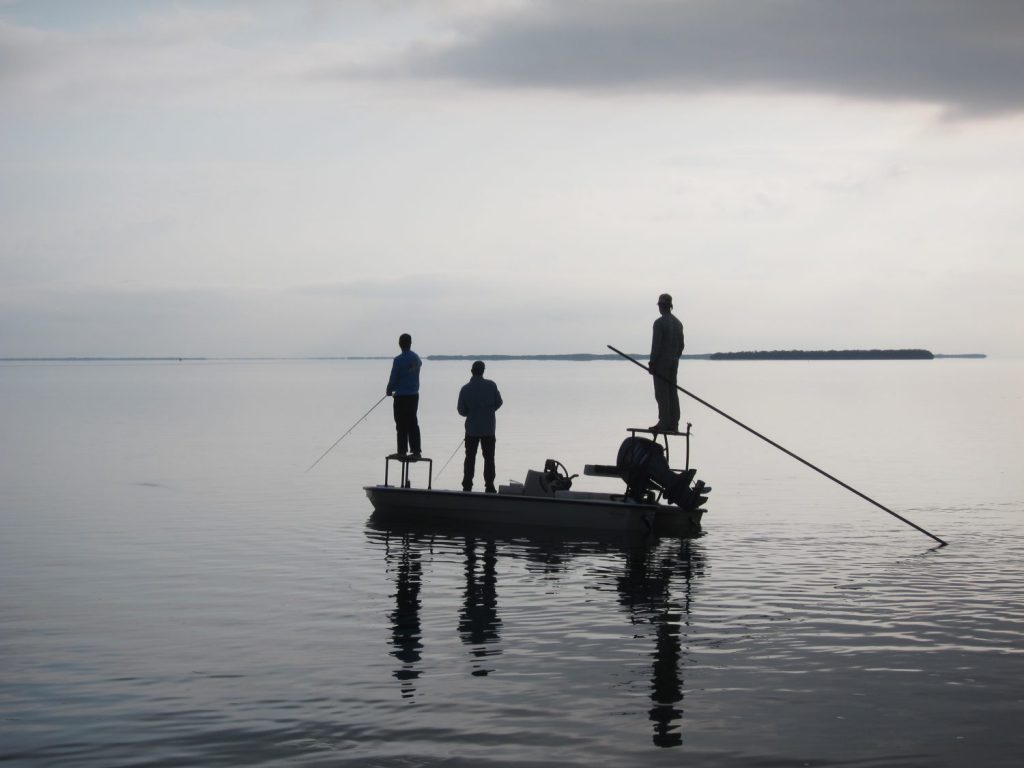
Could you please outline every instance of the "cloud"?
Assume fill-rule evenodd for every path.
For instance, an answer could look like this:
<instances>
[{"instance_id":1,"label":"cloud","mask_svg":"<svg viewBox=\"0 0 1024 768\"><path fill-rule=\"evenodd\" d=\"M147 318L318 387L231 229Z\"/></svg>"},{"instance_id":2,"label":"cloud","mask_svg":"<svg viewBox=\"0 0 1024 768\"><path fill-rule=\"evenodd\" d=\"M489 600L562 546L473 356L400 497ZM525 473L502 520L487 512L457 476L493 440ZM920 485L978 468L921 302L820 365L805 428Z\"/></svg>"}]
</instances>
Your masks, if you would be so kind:
<instances>
[{"instance_id":1,"label":"cloud","mask_svg":"<svg viewBox=\"0 0 1024 768\"><path fill-rule=\"evenodd\" d=\"M450 81L496 89L527 88L593 92L694 94L732 92L792 93L935 104L961 116L1012 113L1024 110L1024 4L1016 0L780 0L765 3L745 0L493 0L489 2L310 4L296 14L180 7L88 30L33 28L0 21L0 94L7 101L32 97L165 99L285 96L309 88L321 96L346 84L394 83L397 78Z\"/></svg>"},{"instance_id":2,"label":"cloud","mask_svg":"<svg viewBox=\"0 0 1024 768\"><path fill-rule=\"evenodd\" d=\"M1024 3L1014 0L790 0L751 3L746 0L636 0L627 3L615 0L547 1L524 13L497 16L463 28L461 36L451 45L414 51L405 63L408 72L421 76L450 78L490 86L586 90L705 92L728 90L810 93L872 99L935 103L962 114L1014 113L1024 108L1024 44Z\"/></svg>"}]
</instances>

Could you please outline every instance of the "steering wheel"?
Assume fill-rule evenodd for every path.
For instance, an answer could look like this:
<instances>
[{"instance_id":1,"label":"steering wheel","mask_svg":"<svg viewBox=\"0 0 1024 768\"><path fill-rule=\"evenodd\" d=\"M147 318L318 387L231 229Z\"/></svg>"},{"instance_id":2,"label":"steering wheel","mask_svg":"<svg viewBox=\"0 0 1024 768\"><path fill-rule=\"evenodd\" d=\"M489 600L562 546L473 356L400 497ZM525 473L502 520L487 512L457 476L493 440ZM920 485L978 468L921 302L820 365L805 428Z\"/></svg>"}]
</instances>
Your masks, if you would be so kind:
<instances>
[{"instance_id":1,"label":"steering wheel","mask_svg":"<svg viewBox=\"0 0 1024 768\"><path fill-rule=\"evenodd\" d=\"M542 489L546 493L554 495L555 491L562 490L568 490L572 484L572 479L578 476L574 474L570 476L567 469L561 462L551 459L546 459L544 471L540 478L540 484Z\"/></svg>"}]
</instances>

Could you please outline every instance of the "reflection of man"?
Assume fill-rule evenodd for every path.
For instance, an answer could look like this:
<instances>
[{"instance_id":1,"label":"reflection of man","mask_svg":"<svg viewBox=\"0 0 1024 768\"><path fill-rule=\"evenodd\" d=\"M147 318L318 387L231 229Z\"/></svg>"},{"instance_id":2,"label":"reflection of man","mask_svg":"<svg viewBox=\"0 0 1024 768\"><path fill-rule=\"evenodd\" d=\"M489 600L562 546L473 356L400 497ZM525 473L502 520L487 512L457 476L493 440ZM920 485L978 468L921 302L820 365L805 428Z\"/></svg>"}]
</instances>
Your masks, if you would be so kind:
<instances>
[{"instance_id":1,"label":"reflection of man","mask_svg":"<svg viewBox=\"0 0 1024 768\"><path fill-rule=\"evenodd\" d=\"M457 408L459 414L465 417L465 454L463 484L463 491L471 491L475 470L475 462L478 445L482 448L484 460L484 472L485 488L487 493L495 493L494 481L496 473L494 460L496 423L495 412L503 404L496 383L483 377L485 366L484 362L478 360L473 363L471 369L472 376L470 381L461 388L458 399Z\"/></svg>"},{"instance_id":2,"label":"reflection of man","mask_svg":"<svg viewBox=\"0 0 1024 768\"><path fill-rule=\"evenodd\" d=\"M459 613L459 633L463 641L472 648L471 653L475 658L472 676L487 676L490 670L483 666L489 657L500 655L501 649L495 645L500 639L501 619L498 614L496 583L497 546L494 539L482 540L483 553L478 566L478 541L471 537L467 537L464 544L466 585L462 607Z\"/></svg>"},{"instance_id":3,"label":"reflection of man","mask_svg":"<svg viewBox=\"0 0 1024 768\"><path fill-rule=\"evenodd\" d=\"M412 458L417 459L421 458L421 437L417 419L419 383L421 360L411 349L411 336L404 332L399 339L401 354L395 357L386 391L387 395L393 395L393 407L397 438L397 456L405 456L411 448Z\"/></svg>"},{"instance_id":4,"label":"reflection of man","mask_svg":"<svg viewBox=\"0 0 1024 768\"><path fill-rule=\"evenodd\" d=\"M650 429L660 431L678 431L680 416L680 409L676 382L679 360L684 348L684 334L683 325L671 312L673 307L672 298L669 294L660 294L657 304L662 315L653 323L652 345L649 366L650 372L654 378L654 388L658 409L658 423Z\"/></svg>"}]
</instances>

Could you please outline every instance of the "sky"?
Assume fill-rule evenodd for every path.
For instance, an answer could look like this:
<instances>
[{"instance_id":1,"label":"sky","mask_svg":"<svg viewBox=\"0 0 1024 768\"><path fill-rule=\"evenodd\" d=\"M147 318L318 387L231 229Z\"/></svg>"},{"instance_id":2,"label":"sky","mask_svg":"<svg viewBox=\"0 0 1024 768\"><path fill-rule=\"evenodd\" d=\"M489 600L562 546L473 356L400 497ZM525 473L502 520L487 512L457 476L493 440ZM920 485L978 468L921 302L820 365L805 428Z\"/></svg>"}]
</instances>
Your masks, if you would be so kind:
<instances>
[{"instance_id":1,"label":"sky","mask_svg":"<svg viewBox=\"0 0 1024 768\"><path fill-rule=\"evenodd\" d=\"M396 354L398 334L409 331L419 354L506 354L645 351L661 292L672 293L691 354L762 349L926 348L935 352L1024 357L1024 2L1009 0L228 0L0 0L0 357L95 356L345 356Z\"/></svg>"}]
</instances>

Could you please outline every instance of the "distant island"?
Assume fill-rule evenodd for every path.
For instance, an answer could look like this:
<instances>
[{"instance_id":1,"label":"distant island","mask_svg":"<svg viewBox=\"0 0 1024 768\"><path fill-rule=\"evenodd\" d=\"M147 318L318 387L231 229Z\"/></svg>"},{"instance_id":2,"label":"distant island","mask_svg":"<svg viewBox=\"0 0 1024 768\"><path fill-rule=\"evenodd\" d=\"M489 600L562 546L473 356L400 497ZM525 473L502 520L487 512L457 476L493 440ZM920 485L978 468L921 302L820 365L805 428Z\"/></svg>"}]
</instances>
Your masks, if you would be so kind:
<instances>
[{"instance_id":1,"label":"distant island","mask_svg":"<svg viewBox=\"0 0 1024 768\"><path fill-rule=\"evenodd\" d=\"M708 354L682 355L680 359L731 360L928 360L938 358L986 358L985 354L978 353L956 354L938 354L922 349L873 349L869 350L792 350L721 352ZM430 355L425 358L432 361L473 360L496 361L523 360L589 361L608 360L622 360L618 354L571 353L567 354L503 355ZM632 357L643 360L649 359L649 355L645 353L632 353Z\"/></svg>"},{"instance_id":2,"label":"distant island","mask_svg":"<svg viewBox=\"0 0 1024 768\"><path fill-rule=\"evenodd\" d=\"M471 361L475 360L494 361L529 360L552 361L588 361L621 360L620 356L616 354L567 353L561 354L507 355L498 354L482 355L427 355L426 359L433 361L457 361L462 360ZM710 353L702 355L682 355L680 359L711 359ZM649 354L635 354L631 356L641 359L647 359Z\"/></svg>"},{"instance_id":3,"label":"distant island","mask_svg":"<svg viewBox=\"0 0 1024 768\"><path fill-rule=\"evenodd\" d=\"M930 351L922 349L893 349L887 350L873 349L871 350L833 350L823 351L819 350L751 351L715 353L709 357L713 360L931 360L936 356Z\"/></svg>"}]
</instances>

